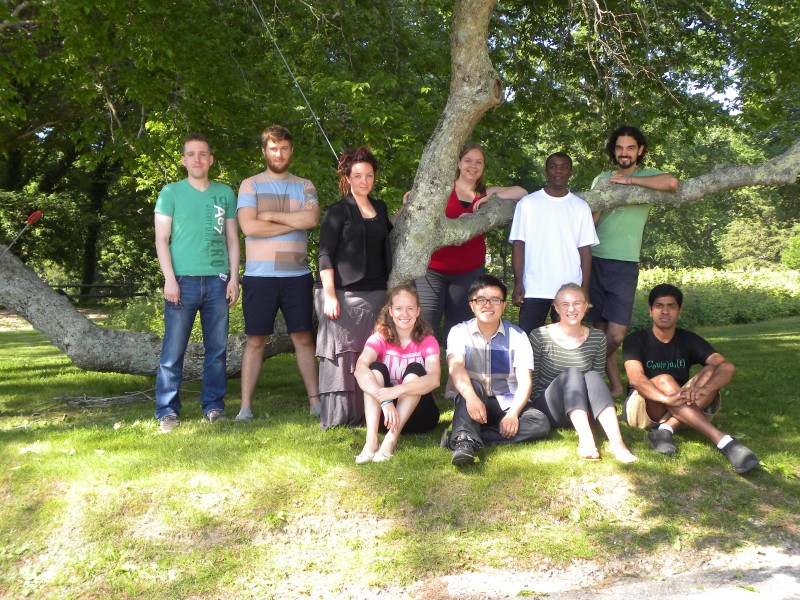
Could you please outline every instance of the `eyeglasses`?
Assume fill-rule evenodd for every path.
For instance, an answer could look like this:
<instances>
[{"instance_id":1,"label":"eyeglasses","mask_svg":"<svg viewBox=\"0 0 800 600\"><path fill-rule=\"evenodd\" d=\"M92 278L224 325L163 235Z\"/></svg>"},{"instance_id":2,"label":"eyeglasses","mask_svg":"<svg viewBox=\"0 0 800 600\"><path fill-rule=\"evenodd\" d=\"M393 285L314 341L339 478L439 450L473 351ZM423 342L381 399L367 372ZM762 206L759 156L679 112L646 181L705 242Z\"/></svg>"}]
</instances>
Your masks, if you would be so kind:
<instances>
[{"instance_id":1,"label":"eyeglasses","mask_svg":"<svg viewBox=\"0 0 800 600\"><path fill-rule=\"evenodd\" d=\"M477 297L470 300L480 307L485 306L488 302L491 306L498 307L505 301L501 298L493 297L491 298L481 297Z\"/></svg>"},{"instance_id":2,"label":"eyeglasses","mask_svg":"<svg viewBox=\"0 0 800 600\"><path fill-rule=\"evenodd\" d=\"M561 310L565 311L569 309L581 309L587 304L586 301L577 301L572 303L560 303L557 305Z\"/></svg>"}]
</instances>

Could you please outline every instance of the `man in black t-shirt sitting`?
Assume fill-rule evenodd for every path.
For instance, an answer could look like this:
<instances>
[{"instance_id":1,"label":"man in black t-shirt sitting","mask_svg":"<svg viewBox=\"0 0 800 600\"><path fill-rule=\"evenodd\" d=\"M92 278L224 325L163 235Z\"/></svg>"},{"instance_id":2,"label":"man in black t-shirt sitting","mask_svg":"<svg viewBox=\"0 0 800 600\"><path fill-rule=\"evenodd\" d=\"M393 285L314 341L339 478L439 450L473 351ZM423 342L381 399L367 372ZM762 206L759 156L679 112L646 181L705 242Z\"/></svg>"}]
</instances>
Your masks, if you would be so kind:
<instances>
[{"instance_id":1,"label":"man in black t-shirt sitting","mask_svg":"<svg viewBox=\"0 0 800 600\"><path fill-rule=\"evenodd\" d=\"M738 473L744 473L756 467L760 462L754 453L738 441L714 427L710 420L720 407L720 390L731 381L736 369L703 338L687 330L676 328L676 322L680 316L683 294L678 288L669 284L661 284L652 289L649 295L650 316L653 320L653 328L633 332L624 340L623 359L631 391L623 406L622 417L629 426L649 429L647 436L648 443L659 453L671 455L677 450L672 436L676 428L681 425L690 427L707 436L723 453ZM690 369L695 363L703 366L694 377L690 377Z\"/></svg>"}]
</instances>

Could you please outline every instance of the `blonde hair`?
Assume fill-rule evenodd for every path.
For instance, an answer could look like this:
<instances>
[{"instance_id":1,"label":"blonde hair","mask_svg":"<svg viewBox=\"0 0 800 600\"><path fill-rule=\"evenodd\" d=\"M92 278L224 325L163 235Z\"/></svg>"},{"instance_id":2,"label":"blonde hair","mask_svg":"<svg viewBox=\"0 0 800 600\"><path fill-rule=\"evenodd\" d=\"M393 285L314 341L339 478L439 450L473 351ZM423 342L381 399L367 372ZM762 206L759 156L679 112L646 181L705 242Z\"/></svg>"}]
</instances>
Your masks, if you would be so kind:
<instances>
[{"instance_id":1,"label":"blonde hair","mask_svg":"<svg viewBox=\"0 0 800 600\"><path fill-rule=\"evenodd\" d=\"M563 285L559 288L552 303L555 307L558 297L564 292L569 291L573 291L581 294L584 301L589 302L589 299L584 289L576 283L571 282Z\"/></svg>"}]
</instances>

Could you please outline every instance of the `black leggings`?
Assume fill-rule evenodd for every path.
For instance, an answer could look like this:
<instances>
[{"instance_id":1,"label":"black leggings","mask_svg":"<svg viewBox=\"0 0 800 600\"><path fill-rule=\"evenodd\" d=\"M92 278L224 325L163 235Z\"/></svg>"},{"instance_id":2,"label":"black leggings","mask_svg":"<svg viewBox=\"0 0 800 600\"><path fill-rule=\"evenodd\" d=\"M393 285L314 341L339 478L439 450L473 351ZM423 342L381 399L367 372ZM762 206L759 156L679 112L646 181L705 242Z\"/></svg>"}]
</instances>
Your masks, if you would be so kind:
<instances>
[{"instance_id":1,"label":"black leggings","mask_svg":"<svg viewBox=\"0 0 800 600\"><path fill-rule=\"evenodd\" d=\"M574 366L565 370L554 379L546 389L543 397L536 398L535 406L547 416L553 428L569 428L573 427L568 415L573 410L585 410L593 421L601 412L610 406L614 406L613 398L601 374L595 371L584 373Z\"/></svg>"},{"instance_id":2,"label":"black leggings","mask_svg":"<svg viewBox=\"0 0 800 600\"><path fill-rule=\"evenodd\" d=\"M432 391L422 395L414 411L403 428L403 433L425 433L431 431L438 425L440 412L433 398ZM393 387L389 375L388 368L384 363L376 361L370 364L370 370L377 371L382 374L384 387ZM421 378L427 374L424 366L418 363L410 363L403 372L402 381L411 373ZM387 433L383 417L379 421L379 432Z\"/></svg>"}]
</instances>

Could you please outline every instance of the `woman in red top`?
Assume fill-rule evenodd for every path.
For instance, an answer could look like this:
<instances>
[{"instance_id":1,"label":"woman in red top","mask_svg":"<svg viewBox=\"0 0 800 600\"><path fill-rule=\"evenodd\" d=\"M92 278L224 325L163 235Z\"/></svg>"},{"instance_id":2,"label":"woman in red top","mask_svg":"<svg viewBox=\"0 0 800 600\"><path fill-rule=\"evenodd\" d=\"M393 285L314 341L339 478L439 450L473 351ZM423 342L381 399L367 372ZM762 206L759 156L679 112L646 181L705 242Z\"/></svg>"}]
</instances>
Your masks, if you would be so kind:
<instances>
[{"instance_id":1,"label":"woman in red top","mask_svg":"<svg viewBox=\"0 0 800 600\"><path fill-rule=\"evenodd\" d=\"M471 319L473 315L468 305L467 290L476 277L485 272L486 242L482 233L461 245L443 247L433 252L425 278L416 280L420 306L426 319L437 333L443 313L445 317L443 339L445 343L450 330L457 323ZM502 187L486 187L483 178L485 155L483 148L477 144L471 143L464 146L460 154L454 185L445 210L446 217L453 219L474 212L494 194L503 199L516 201L527 195L527 191L520 186Z\"/></svg>"}]
</instances>

